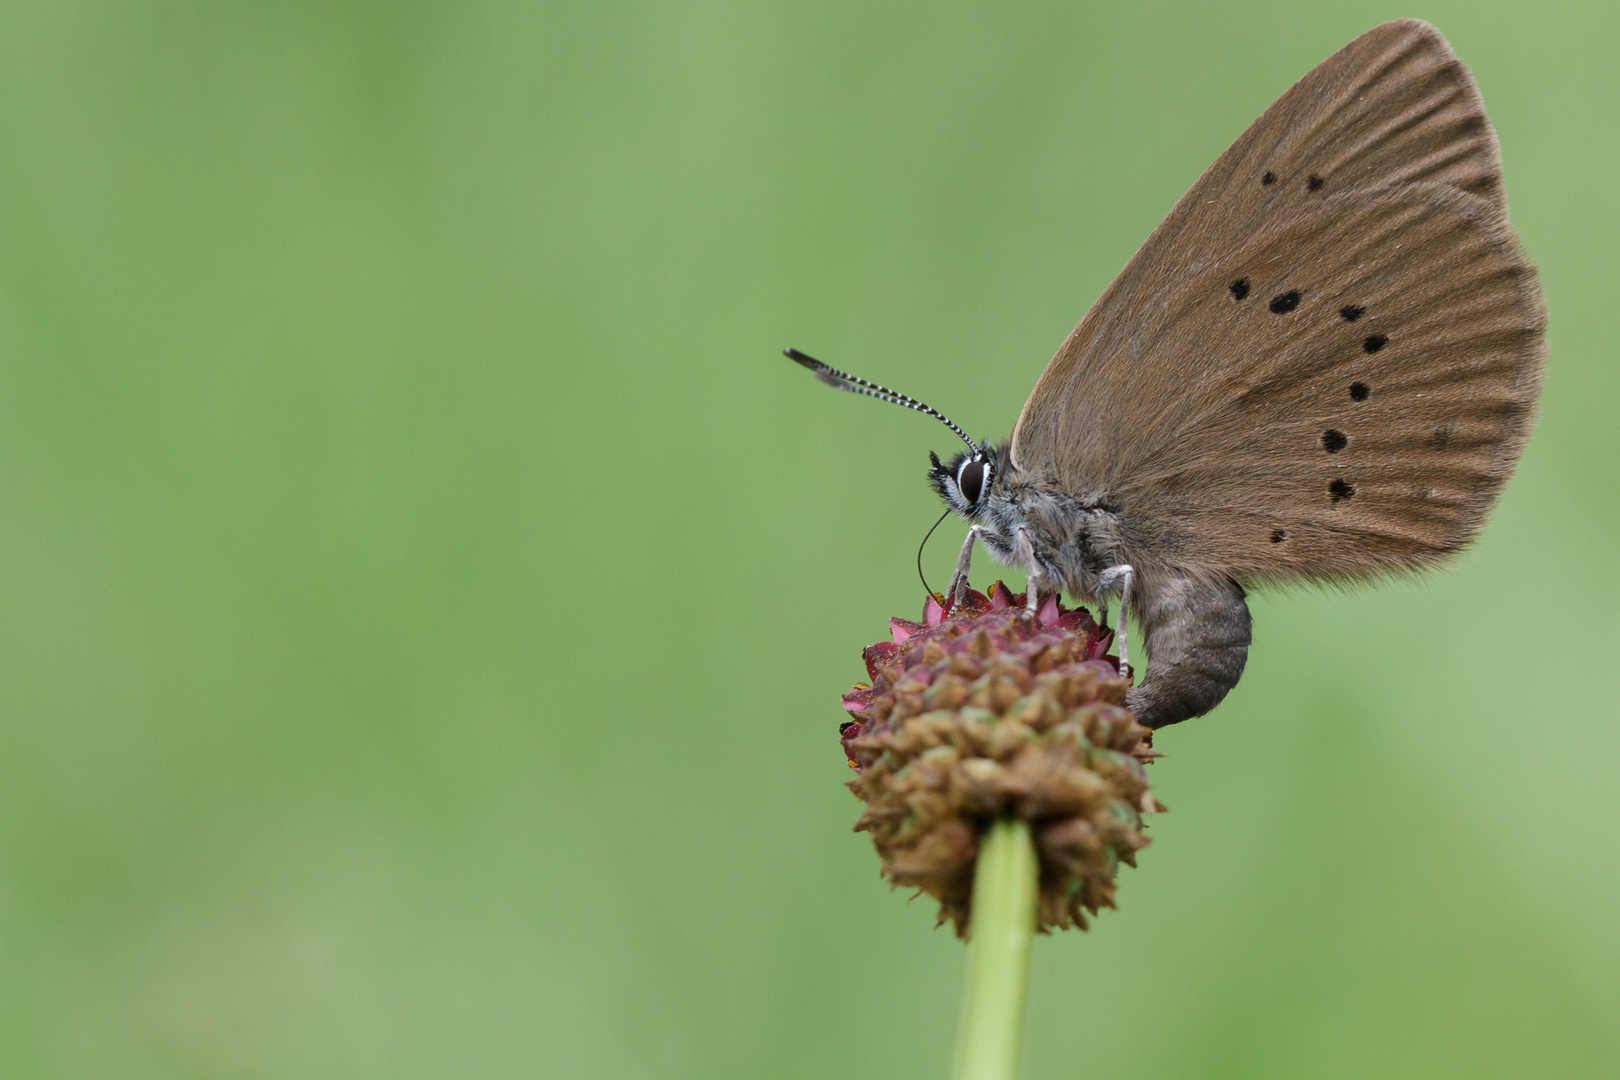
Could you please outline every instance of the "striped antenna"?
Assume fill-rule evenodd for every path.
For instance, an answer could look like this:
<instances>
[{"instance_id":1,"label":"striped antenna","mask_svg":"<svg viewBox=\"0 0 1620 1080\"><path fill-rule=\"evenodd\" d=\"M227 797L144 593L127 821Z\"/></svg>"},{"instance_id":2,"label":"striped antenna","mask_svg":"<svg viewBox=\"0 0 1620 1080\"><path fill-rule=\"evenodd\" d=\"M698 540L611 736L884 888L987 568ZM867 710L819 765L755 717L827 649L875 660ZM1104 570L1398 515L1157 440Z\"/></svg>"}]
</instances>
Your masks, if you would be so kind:
<instances>
[{"instance_id":1,"label":"striped antenna","mask_svg":"<svg viewBox=\"0 0 1620 1080\"><path fill-rule=\"evenodd\" d=\"M832 387L900 405L936 418L961 438L975 454L982 450L960 427L935 409L917 400L834 368L793 348L786 348L783 354L808 369L821 381Z\"/></svg>"}]
</instances>

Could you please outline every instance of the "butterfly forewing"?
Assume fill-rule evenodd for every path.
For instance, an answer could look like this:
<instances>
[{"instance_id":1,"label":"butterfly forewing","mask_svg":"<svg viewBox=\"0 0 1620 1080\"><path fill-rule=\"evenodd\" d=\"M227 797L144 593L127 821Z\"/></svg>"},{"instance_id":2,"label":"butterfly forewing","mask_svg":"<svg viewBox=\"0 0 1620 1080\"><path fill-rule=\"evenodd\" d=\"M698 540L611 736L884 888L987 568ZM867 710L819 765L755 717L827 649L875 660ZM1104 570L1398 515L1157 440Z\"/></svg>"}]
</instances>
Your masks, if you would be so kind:
<instances>
[{"instance_id":1,"label":"butterfly forewing","mask_svg":"<svg viewBox=\"0 0 1620 1080\"><path fill-rule=\"evenodd\" d=\"M1087 315L1043 374L1015 430L1014 455L1020 470L1049 474L1065 491L1115 507L1129 548L1195 570L1207 567L1250 579L1361 575L1422 564L1457 548L1477 529L1527 437L1544 357L1544 318L1538 286L1506 221L1495 141L1470 78L1436 31L1421 22L1376 27L1324 62L1278 101L1200 179Z\"/></svg>"}]
</instances>

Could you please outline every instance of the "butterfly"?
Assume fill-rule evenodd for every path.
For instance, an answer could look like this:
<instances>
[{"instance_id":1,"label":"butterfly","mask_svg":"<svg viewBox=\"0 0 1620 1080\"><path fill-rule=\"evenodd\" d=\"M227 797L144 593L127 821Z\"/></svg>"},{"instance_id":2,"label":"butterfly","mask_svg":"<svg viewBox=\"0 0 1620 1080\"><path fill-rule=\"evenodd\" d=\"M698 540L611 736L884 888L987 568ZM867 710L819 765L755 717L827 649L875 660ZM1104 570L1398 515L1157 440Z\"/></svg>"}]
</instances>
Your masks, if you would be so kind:
<instances>
[{"instance_id":1,"label":"butterfly","mask_svg":"<svg viewBox=\"0 0 1620 1080\"><path fill-rule=\"evenodd\" d=\"M1193 185L1077 325L1040 376L1006 443L978 443L928 405L787 350L828 384L921 410L947 423L969 446L947 462L931 454L930 484L970 527L950 590L964 591L975 539L998 561L1026 570L1032 608L1039 585L1100 605L1119 595L1120 659L1126 660L1126 608L1138 618L1148 662L1126 702L1144 724L1157 728L1209 712L1241 678L1252 637L1245 587L1277 583L1362 581L1433 566L1462 549L1479 531L1531 434L1546 357L1545 301L1508 219L1498 146L1474 80L1437 30L1418 20L1378 25L1321 63L1268 108Z\"/></svg>"}]
</instances>

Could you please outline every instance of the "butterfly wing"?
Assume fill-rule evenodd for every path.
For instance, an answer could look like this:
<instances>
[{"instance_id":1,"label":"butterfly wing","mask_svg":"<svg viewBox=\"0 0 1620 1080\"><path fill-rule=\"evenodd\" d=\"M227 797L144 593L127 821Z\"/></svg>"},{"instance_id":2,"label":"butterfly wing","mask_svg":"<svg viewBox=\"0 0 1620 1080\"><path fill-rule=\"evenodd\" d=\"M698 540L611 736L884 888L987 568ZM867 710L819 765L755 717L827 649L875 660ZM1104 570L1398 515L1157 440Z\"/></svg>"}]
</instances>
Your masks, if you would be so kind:
<instances>
[{"instance_id":1,"label":"butterfly wing","mask_svg":"<svg viewBox=\"0 0 1620 1080\"><path fill-rule=\"evenodd\" d=\"M1169 362L1175 377L1127 388L1108 405L1138 433L1132 460L1107 476L1107 492L1124 525L1126 546L1185 567L1210 566L1245 579L1334 576L1422 566L1459 547L1477 530L1527 439L1541 372L1543 322L1538 288L1503 220L1479 198L1436 186L1349 193L1268 225L1239 250L1192 278L1136 331L1143 358Z\"/></svg>"},{"instance_id":2,"label":"butterfly wing","mask_svg":"<svg viewBox=\"0 0 1620 1080\"><path fill-rule=\"evenodd\" d=\"M1197 182L1076 328L1040 379L1014 431L1014 459L1021 471L1049 474L1064 490L1117 511L1128 559L1154 558L1194 571L1207 568L1250 579L1349 576L1423 565L1460 546L1477 530L1528 437L1544 359L1545 316L1539 288L1507 222L1496 143L1470 76L1432 26L1406 20L1376 27L1322 63L1274 104Z\"/></svg>"}]
</instances>

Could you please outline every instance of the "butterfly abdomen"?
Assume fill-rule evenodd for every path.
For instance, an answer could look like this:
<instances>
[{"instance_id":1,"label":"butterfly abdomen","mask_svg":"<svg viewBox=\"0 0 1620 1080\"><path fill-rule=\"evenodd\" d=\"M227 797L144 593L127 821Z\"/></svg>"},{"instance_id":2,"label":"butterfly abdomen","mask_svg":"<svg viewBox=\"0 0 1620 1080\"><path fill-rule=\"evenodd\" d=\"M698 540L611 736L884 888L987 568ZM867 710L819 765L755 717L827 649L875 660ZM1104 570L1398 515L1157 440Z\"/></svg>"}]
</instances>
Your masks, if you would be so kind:
<instances>
[{"instance_id":1,"label":"butterfly abdomen","mask_svg":"<svg viewBox=\"0 0 1620 1080\"><path fill-rule=\"evenodd\" d=\"M1142 683L1127 693L1127 705L1147 727L1157 728L1200 715L1217 705L1242 676L1251 639L1251 622L1241 585L1228 578L1201 579L1168 575L1148 568L1139 575L1135 606L1145 638L1150 641L1150 659Z\"/></svg>"}]
</instances>

